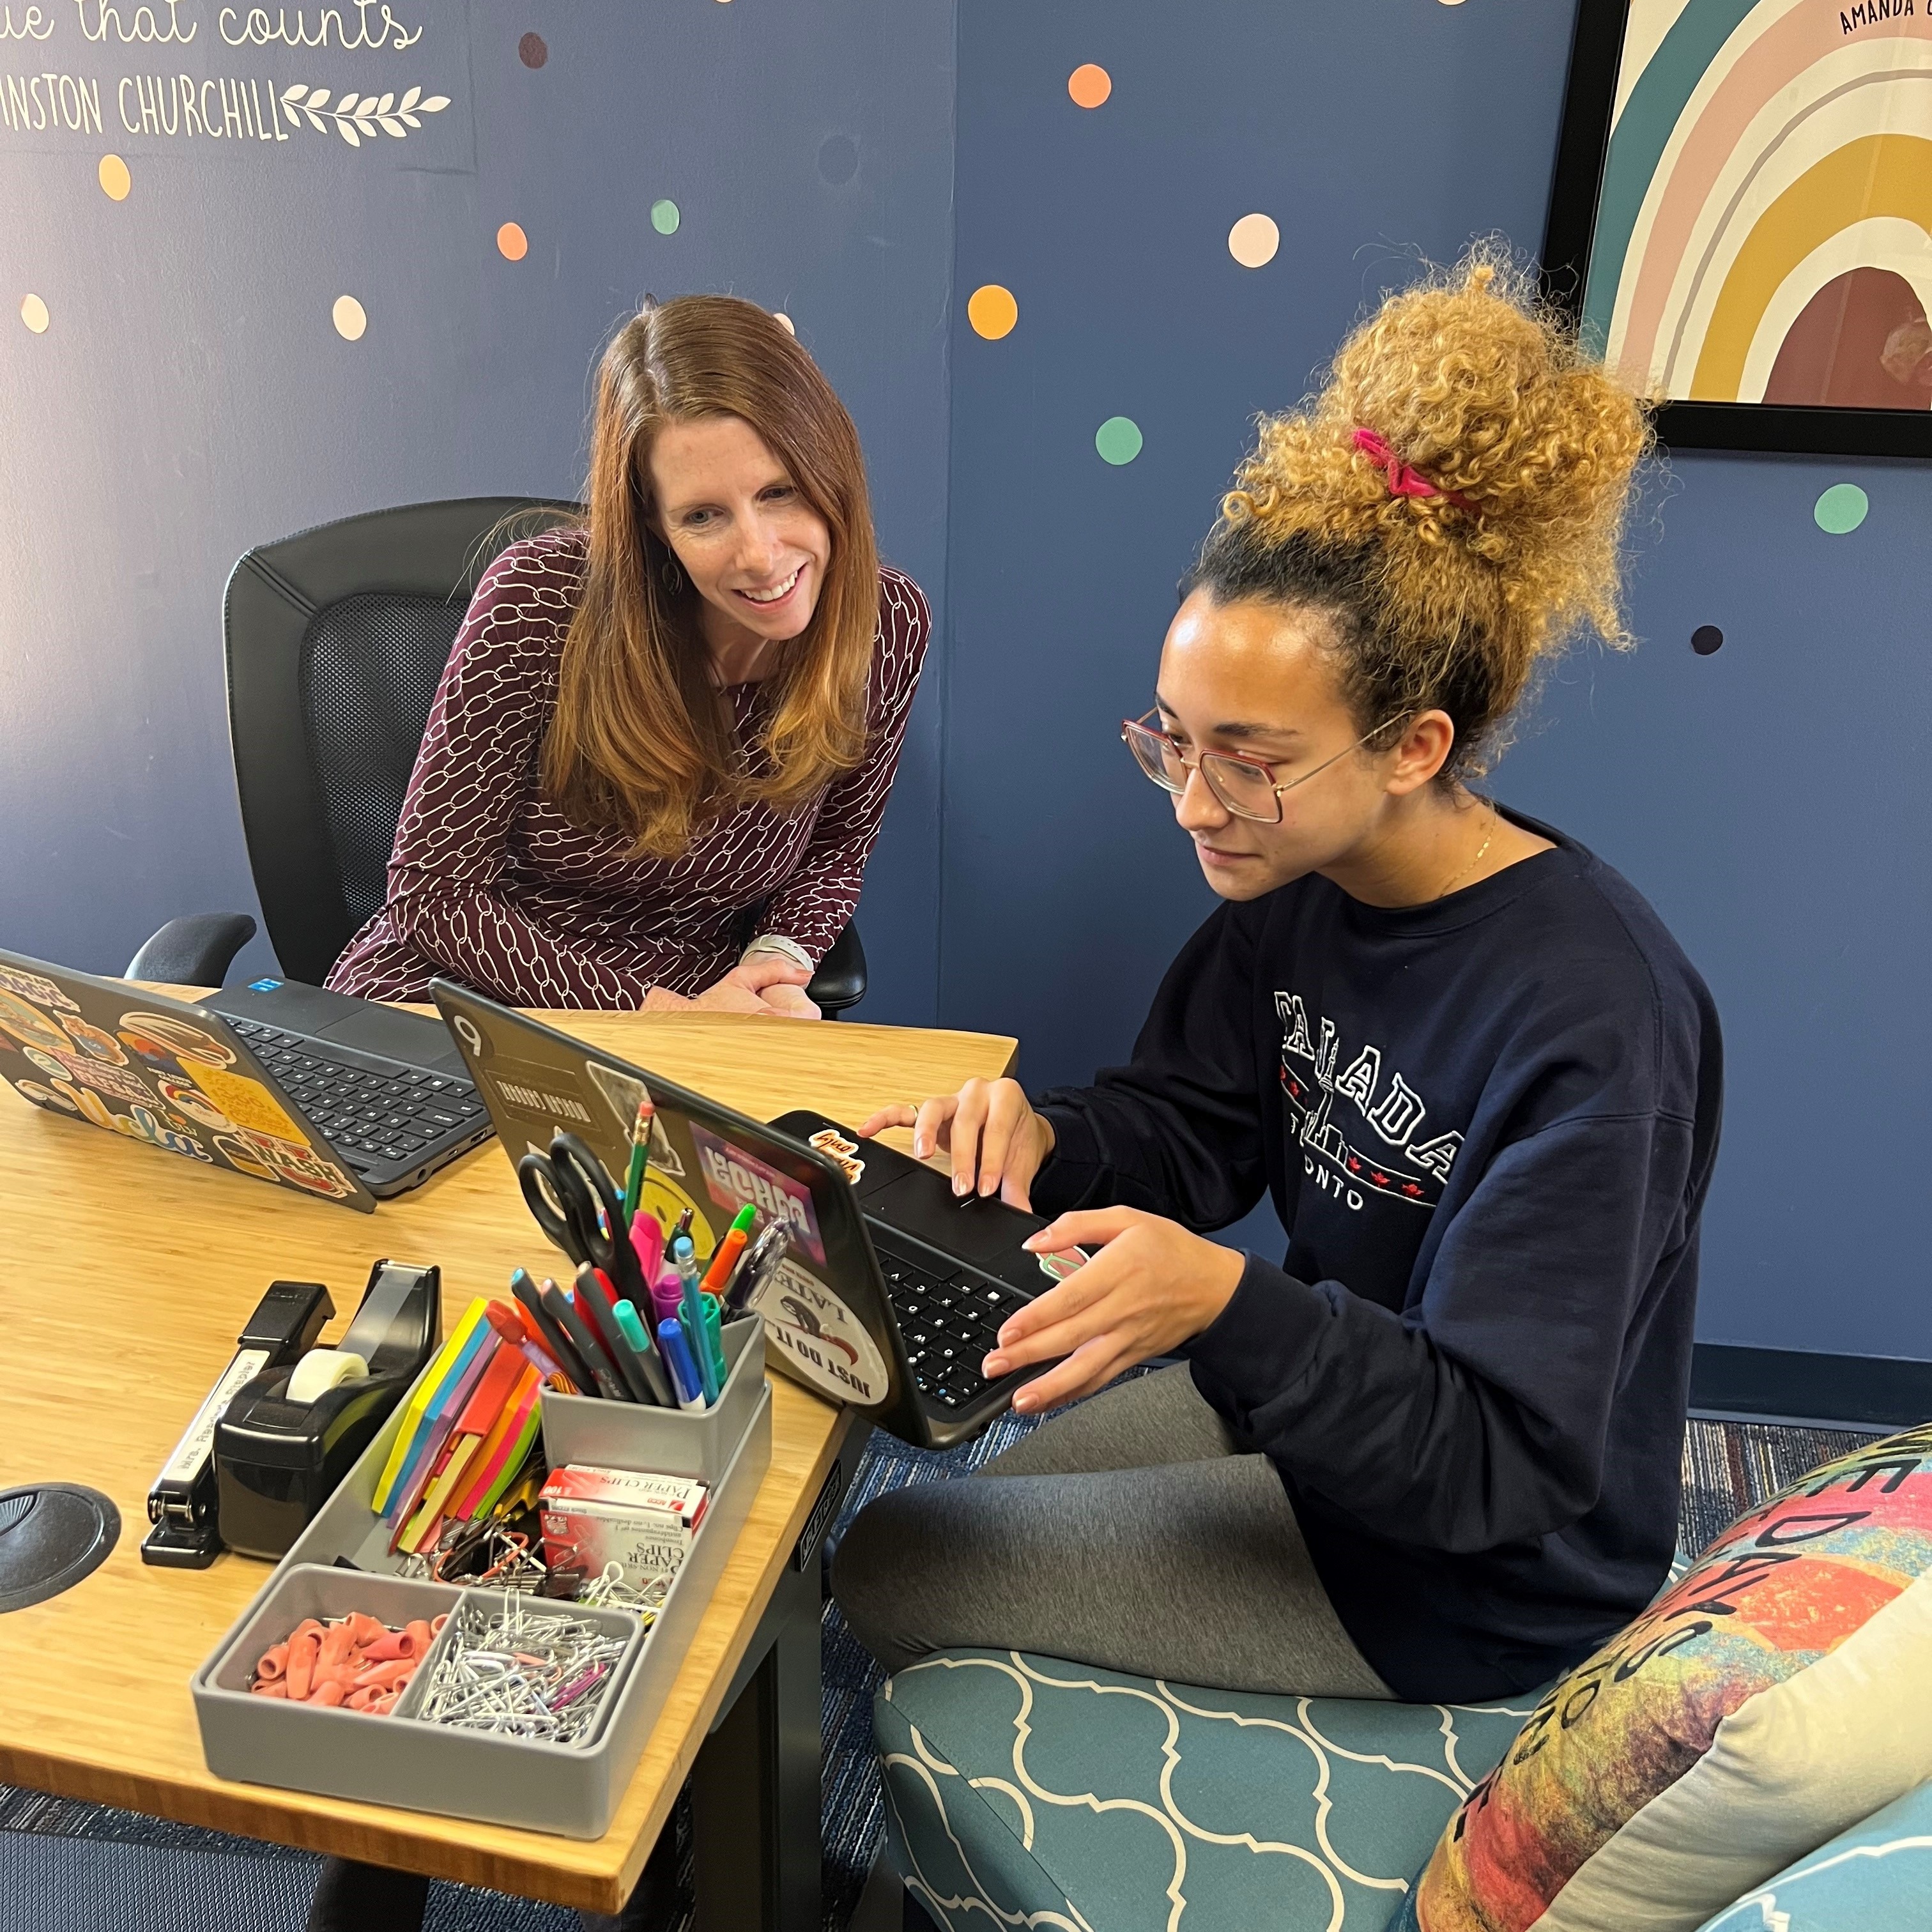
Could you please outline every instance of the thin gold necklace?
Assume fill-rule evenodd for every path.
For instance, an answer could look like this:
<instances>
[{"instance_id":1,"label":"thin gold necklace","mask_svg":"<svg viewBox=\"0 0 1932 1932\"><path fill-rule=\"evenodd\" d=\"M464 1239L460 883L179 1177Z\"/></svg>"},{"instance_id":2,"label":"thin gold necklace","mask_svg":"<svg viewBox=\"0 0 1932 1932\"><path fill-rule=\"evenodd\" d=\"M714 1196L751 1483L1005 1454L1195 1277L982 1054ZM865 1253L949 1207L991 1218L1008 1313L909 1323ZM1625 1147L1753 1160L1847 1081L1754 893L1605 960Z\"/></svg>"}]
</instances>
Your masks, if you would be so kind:
<instances>
[{"instance_id":1,"label":"thin gold necklace","mask_svg":"<svg viewBox=\"0 0 1932 1932\"><path fill-rule=\"evenodd\" d=\"M1496 815L1492 806L1492 822L1489 831L1472 861L1453 877L1436 896L1438 899L1448 896L1450 891L1465 878L1479 868L1492 843L1497 823Z\"/></svg>"}]
</instances>

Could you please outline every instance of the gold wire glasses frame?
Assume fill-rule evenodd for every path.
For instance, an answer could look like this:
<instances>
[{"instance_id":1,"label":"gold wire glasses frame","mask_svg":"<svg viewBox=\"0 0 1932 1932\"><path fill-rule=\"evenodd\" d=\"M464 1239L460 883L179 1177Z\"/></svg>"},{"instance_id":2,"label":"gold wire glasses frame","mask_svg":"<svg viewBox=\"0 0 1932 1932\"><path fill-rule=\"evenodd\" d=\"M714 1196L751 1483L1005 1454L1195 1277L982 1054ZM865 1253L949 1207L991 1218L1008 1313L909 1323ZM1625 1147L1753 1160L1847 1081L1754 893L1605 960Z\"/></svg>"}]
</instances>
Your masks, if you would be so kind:
<instances>
[{"instance_id":1,"label":"gold wire glasses frame","mask_svg":"<svg viewBox=\"0 0 1932 1932\"><path fill-rule=\"evenodd\" d=\"M1147 722L1157 715L1152 709L1139 720L1122 721L1121 736L1147 777L1163 789L1177 796L1185 791L1187 772L1198 769L1213 796L1232 815L1258 823L1280 823L1282 818L1282 794L1307 782L1402 719L1387 719L1349 746L1302 775L1284 782L1276 781L1272 764L1247 754L1188 752L1170 734Z\"/></svg>"}]
</instances>

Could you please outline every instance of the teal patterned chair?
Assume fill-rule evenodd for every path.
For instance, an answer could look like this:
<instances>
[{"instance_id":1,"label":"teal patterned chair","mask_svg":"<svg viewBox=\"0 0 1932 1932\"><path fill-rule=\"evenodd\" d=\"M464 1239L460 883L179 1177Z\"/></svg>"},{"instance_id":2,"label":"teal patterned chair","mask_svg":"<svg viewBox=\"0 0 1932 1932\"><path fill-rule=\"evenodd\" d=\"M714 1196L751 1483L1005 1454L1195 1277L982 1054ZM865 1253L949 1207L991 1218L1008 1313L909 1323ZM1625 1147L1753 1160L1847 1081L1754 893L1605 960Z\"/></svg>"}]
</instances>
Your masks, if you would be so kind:
<instances>
[{"instance_id":1,"label":"teal patterned chair","mask_svg":"<svg viewBox=\"0 0 1932 1932\"><path fill-rule=\"evenodd\" d=\"M1207 1932L1382 1932L1443 1827L1471 1788L1497 1763L1536 1702L1534 1692L1496 1705L1451 1706L1251 1695L1190 1688L1017 1652L944 1652L896 1674L874 1701L874 1723L886 1793L888 1862L932 1920L952 1928L1060 1928L1090 1932L1166 1932L1178 1924Z\"/></svg>"}]
</instances>

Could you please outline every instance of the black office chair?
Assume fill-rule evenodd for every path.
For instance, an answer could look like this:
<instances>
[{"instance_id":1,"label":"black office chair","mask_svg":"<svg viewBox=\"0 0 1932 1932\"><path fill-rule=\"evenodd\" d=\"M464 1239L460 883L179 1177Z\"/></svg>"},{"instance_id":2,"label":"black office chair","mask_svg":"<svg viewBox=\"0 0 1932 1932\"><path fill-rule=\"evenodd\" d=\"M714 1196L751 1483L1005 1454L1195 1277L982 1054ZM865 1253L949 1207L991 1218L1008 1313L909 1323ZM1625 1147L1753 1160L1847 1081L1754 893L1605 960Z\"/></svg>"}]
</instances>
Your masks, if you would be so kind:
<instances>
[{"instance_id":1,"label":"black office chair","mask_svg":"<svg viewBox=\"0 0 1932 1932\"><path fill-rule=\"evenodd\" d=\"M350 938L385 902L388 858L433 698L477 580L506 544L581 515L580 506L532 498L488 497L410 506L343 519L250 550L237 562L226 590L224 620L232 746L250 864L273 946L286 976L320 984ZM172 919L145 943L128 966L128 977L194 985L218 986L256 926L248 914L218 913ZM808 992L829 1016L854 1006L866 992L866 964L856 923L849 924L823 959Z\"/></svg>"}]
</instances>

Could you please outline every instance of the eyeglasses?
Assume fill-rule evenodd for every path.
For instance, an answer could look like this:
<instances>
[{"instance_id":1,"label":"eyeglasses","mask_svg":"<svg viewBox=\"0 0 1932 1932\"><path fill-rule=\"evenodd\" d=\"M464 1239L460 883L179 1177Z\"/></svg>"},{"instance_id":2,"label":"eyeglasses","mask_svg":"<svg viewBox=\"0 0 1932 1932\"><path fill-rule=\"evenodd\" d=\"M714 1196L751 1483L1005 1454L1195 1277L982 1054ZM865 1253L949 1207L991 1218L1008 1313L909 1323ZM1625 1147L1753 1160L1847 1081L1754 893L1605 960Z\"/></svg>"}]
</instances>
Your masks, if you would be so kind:
<instances>
[{"instance_id":1,"label":"eyeglasses","mask_svg":"<svg viewBox=\"0 0 1932 1932\"><path fill-rule=\"evenodd\" d=\"M1280 783L1270 764L1248 754L1188 752L1171 735L1148 722L1157 714L1151 710L1138 721L1123 721L1120 735L1147 776L1164 790L1177 796L1185 791L1190 771L1198 770L1213 796L1234 817L1273 824L1282 820L1282 794L1307 782L1402 719L1387 719L1349 746L1298 777Z\"/></svg>"}]
</instances>

